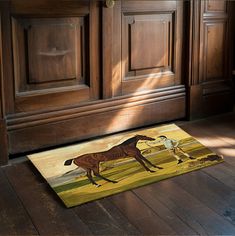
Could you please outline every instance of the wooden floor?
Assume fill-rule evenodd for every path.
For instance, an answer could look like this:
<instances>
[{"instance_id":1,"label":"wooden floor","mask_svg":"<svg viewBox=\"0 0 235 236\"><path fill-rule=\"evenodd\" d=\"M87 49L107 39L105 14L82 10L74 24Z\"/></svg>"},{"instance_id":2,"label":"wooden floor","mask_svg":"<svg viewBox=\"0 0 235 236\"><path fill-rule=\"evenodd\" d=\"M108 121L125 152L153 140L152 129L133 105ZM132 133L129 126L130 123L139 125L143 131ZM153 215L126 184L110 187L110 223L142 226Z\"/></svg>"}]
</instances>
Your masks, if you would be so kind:
<instances>
[{"instance_id":1,"label":"wooden floor","mask_svg":"<svg viewBox=\"0 0 235 236\"><path fill-rule=\"evenodd\" d=\"M179 122L181 127L211 149L225 157L225 163L176 177L143 187L70 209L66 209L58 198L37 171L28 161L7 166L0 169L0 235L32 235L36 234L45 235L150 235L235 235L235 113L228 114L194 122Z\"/></svg>"}]
</instances>

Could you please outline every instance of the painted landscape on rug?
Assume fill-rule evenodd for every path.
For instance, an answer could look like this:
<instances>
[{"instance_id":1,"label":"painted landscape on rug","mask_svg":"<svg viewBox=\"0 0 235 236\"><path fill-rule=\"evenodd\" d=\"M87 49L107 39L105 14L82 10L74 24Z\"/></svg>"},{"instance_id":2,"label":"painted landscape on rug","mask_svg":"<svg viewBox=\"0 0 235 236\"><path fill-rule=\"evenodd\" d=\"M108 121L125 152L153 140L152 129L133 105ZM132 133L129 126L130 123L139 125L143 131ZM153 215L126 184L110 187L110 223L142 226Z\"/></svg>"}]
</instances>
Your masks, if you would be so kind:
<instances>
[{"instance_id":1,"label":"painted landscape on rug","mask_svg":"<svg viewBox=\"0 0 235 236\"><path fill-rule=\"evenodd\" d=\"M184 131L174 124L169 124L146 129L137 130L133 132L128 132L116 135L111 135L105 138L95 140L39 153L27 156L62 200L67 207L71 207L121 192L148 184L192 171L222 162L223 158L214 153Z\"/></svg>"}]
</instances>

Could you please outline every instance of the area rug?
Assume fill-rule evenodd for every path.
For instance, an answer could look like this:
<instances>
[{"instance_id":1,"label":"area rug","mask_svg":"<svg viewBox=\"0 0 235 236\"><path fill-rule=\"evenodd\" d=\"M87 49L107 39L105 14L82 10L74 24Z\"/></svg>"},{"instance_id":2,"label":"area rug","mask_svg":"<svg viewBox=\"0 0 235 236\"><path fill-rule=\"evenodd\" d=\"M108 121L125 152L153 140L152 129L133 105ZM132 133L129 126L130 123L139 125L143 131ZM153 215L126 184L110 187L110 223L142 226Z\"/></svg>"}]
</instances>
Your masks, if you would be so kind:
<instances>
[{"instance_id":1,"label":"area rug","mask_svg":"<svg viewBox=\"0 0 235 236\"><path fill-rule=\"evenodd\" d=\"M111 195L135 188L148 184L192 171L215 164L222 162L223 158L214 153L187 133L174 124L157 126L149 129L137 130L116 135L112 135L104 138L43 152L27 156L68 208Z\"/></svg>"}]
</instances>

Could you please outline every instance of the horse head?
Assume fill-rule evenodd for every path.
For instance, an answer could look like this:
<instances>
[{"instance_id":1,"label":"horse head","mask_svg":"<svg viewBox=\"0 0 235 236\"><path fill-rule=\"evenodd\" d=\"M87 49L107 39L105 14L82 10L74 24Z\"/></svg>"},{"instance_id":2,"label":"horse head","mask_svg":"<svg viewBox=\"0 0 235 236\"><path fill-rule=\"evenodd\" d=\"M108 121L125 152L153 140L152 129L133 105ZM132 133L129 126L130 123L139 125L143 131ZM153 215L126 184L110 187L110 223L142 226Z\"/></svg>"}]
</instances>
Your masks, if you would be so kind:
<instances>
[{"instance_id":1,"label":"horse head","mask_svg":"<svg viewBox=\"0 0 235 236\"><path fill-rule=\"evenodd\" d=\"M153 141L156 139L143 135L137 135L135 136L137 140L144 140Z\"/></svg>"}]
</instances>

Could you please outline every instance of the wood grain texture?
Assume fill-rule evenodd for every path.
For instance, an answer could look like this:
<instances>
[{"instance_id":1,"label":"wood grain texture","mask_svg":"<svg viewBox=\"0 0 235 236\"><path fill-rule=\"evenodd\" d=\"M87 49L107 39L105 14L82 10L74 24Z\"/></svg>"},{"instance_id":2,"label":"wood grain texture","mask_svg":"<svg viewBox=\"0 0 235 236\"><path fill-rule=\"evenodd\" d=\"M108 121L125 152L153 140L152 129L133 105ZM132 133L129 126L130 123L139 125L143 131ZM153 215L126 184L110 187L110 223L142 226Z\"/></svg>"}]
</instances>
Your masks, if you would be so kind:
<instances>
[{"instance_id":1,"label":"wood grain texture","mask_svg":"<svg viewBox=\"0 0 235 236\"><path fill-rule=\"evenodd\" d=\"M103 99L105 99L113 97L113 90L112 86L113 82L113 77L112 73L113 67L113 58L112 56L114 44L113 46L113 27L115 27L113 24L113 8L109 8L103 7L102 10L102 26L103 30L102 35L102 50L103 74L102 79L103 77L103 84L102 95Z\"/></svg>"},{"instance_id":2,"label":"wood grain texture","mask_svg":"<svg viewBox=\"0 0 235 236\"><path fill-rule=\"evenodd\" d=\"M7 133L6 124L4 119L0 119L0 151L1 149L0 156L0 165L4 165L8 163L8 140Z\"/></svg>"},{"instance_id":3,"label":"wood grain texture","mask_svg":"<svg viewBox=\"0 0 235 236\"><path fill-rule=\"evenodd\" d=\"M231 73L230 74L232 44L231 35L232 9L228 1L131 1L116 1L113 9L103 8L103 1L83 0L50 0L12 0L0 2L2 40L2 87L3 95L1 100L4 117L0 128L8 133L1 134L1 142L6 153L11 154L50 147L150 124L176 119L185 118L187 109L189 118L198 118L231 110L232 104ZM71 33L67 26L76 18L81 26ZM47 57L53 55L53 60L37 60L35 55L41 50ZM64 56L64 62L56 60L70 47L78 53ZM9 155L2 154L0 163L5 163ZM10 151L6 150L7 136L9 143ZM31 33L27 33L27 28L32 24ZM25 31L19 28L18 24L25 26ZM21 47L30 41L28 48ZM30 63L30 70L23 69ZM77 67L73 57L77 58ZM27 74L36 78L30 79ZM22 56L17 58L17 53ZM186 23L189 17L190 23ZM75 79L69 77L80 77ZM55 23L56 27L51 27Z\"/></svg>"},{"instance_id":4,"label":"wood grain texture","mask_svg":"<svg viewBox=\"0 0 235 236\"><path fill-rule=\"evenodd\" d=\"M219 12L217 11L222 12L226 12L226 1L224 0L208 0L206 3L205 8L205 12Z\"/></svg>"},{"instance_id":5,"label":"wood grain texture","mask_svg":"<svg viewBox=\"0 0 235 236\"><path fill-rule=\"evenodd\" d=\"M3 87L3 71L2 44L2 29L1 25L2 21L2 14L0 10L0 151L1 149L0 156L0 165L2 165L7 164L8 160L8 149L7 134L5 118L5 101Z\"/></svg>"},{"instance_id":6,"label":"wood grain texture","mask_svg":"<svg viewBox=\"0 0 235 236\"><path fill-rule=\"evenodd\" d=\"M115 205L128 219L143 235L152 234L166 234L171 235L176 233L159 215L152 211L152 209L150 208L139 199L136 195L129 191L121 194L118 194L111 197L111 202L115 204Z\"/></svg>"},{"instance_id":7,"label":"wood grain texture","mask_svg":"<svg viewBox=\"0 0 235 236\"><path fill-rule=\"evenodd\" d=\"M8 181L2 169L0 169L0 187L1 191L0 204L0 220L1 224L0 229L0 234L3 235L38 235L38 233L34 226L32 221L28 215L27 211L24 207Z\"/></svg>"},{"instance_id":8,"label":"wood grain texture","mask_svg":"<svg viewBox=\"0 0 235 236\"><path fill-rule=\"evenodd\" d=\"M140 233L128 220L118 209L118 208L107 199L103 199L97 201L80 206L73 208L76 213L89 228L94 235L139 235Z\"/></svg>"},{"instance_id":9,"label":"wood grain texture","mask_svg":"<svg viewBox=\"0 0 235 236\"><path fill-rule=\"evenodd\" d=\"M200 199L196 198L193 193L188 193L188 189L177 185L175 181L183 177L185 182L189 185L194 186L195 192L198 191L196 187L200 182L195 183L191 181L190 176L189 179L184 176L180 176L170 180L166 184L164 181L159 183L157 186L149 186L152 195L168 206L170 209L184 221L186 220L187 224L194 230L199 234L210 234L208 235L217 234L223 234L225 233L230 234L234 232L234 227L232 224L221 217L202 201L200 201L208 196L201 195ZM217 222L216 226L213 222ZM196 178L193 179L196 181Z\"/></svg>"},{"instance_id":10,"label":"wood grain texture","mask_svg":"<svg viewBox=\"0 0 235 236\"><path fill-rule=\"evenodd\" d=\"M157 214L169 225L170 225L173 230L178 234L192 235L200 232L197 231L183 219L175 214L172 210L170 206L168 206L167 201L162 201L162 203L159 199L161 198L157 198L154 193L158 194L156 192L161 191L158 187L155 192L150 190L146 188L142 189L143 188L134 190L134 193L143 201ZM167 194L172 195L172 192ZM178 191L180 190L179 188Z\"/></svg>"},{"instance_id":11,"label":"wood grain texture","mask_svg":"<svg viewBox=\"0 0 235 236\"><path fill-rule=\"evenodd\" d=\"M21 201L28 210L28 213L32 220L40 235L50 235L54 234L63 235L90 235L91 233L88 228L75 213L71 210L65 210L64 206L60 203L58 198L54 195L52 191L49 187L44 181L36 172L31 164L32 163L26 163L13 166L4 170L10 182L14 188L16 190Z\"/></svg>"},{"instance_id":12,"label":"wood grain texture","mask_svg":"<svg viewBox=\"0 0 235 236\"><path fill-rule=\"evenodd\" d=\"M25 0L20 7L17 1L12 1L11 7L9 12L10 16L5 20L12 21L12 39L13 43L14 73L14 99L15 113L29 111L53 109L74 105L78 105L84 101L97 100L100 96L100 67L102 63L100 61L100 36L101 34L100 5L99 1L65 1L60 0L55 6L55 2L36 1L32 4ZM41 13L34 13L29 11L33 6L38 7L37 11L41 11ZM64 15L61 15L61 11L60 4L66 7ZM53 8L49 16L47 12ZM66 9L70 9L70 13L66 13ZM79 13L75 10L79 8Z\"/></svg>"},{"instance_id":13,"label":"wood grain texture","mask_svg":"<svg viewBox=\"0 0 235 236\"><path fill-rule=\"evenodd\" d=\"M232 44L231 37L232 32L231 27L230 20L232 17L231 11L227 11L228 7L228 1L199 1L191 2L191 13L193 16L191 19L190 39L189 76L190 79L189 84L191 86L189 95L190 99L194 104L198 104L195 108L192 106L188 109L190 110L189 115L191 118L204 117L232 110L233 103L232 105L231 73L232 69L231 64L231 48ZM193 97L196 92L200 91L201 94L197 93L197 97ZM196 107L201 107L197 113ZM202 87L199 89L195 87Z\"/></svg>"},{"instance_id":14,"label":"wood grain texture","mask_svg":"<svg viewBox=\"0 0 235 236\"><path fill-rule=\"evenodd\" d=\"M72 13L75 15L81 15L88 14L89 12L89 0L82 0L78 1L70 0L60 1L59 5L57 0L51 0L50 2L53 7L52 8L48 8L48 1L46 0L35 1L27 0L11 0L11 11L13 14L17 14L28 15L26 14L46 16L59 14L61 16L66 16Z\"/></svg>"},{"instance_id":15,"label":"wood grain texture","mask_svg":"<svg viewBox=\"0 0 235 236\"><path fill-rule=\"evenodd\" d=\"M144 126L158 122L169 120L173 120L177 118L185 116L185 100L184 96L170 98L172 99L158 101L150 100L152 102L137 106L125 107L102 110L100 112L96 112L87 116L82 116L75 118L66 119L59 122L49 123L42 125L33 126L26 128L9 131L9 153L15 153L22 152L55 145L86 139L92 137L96 137L100 135L108 134L142 126ZM33 137L39 137L36 139Z\"/></svg>"},{"instance_id":16,"label":"wood grain texture","mask_svg":"<svg viewBox=\"0 0 235 236\"><path fill-rule=\"evenodd\" d=\"M196 179L194 183L200 185L200 195L195 188L193 190L190 186L191 184L191 180L190 176L192 176L196 173L189 173L187 181L183 180L181 176L174 181L178 184L184 188L187 188L187 191L200 201L206 205L220 216L225 220L228 220L227 212L230 212L231 216L234 216L235 212L235 204L234 206L235 193L232 189L228 187L216 180L211 177L207 174L199 172ZM221 226L221 230L220 235L223 231L226 234L232 234L235 230L235 222L233 218L229 218L230 223L229 221L226 225L225 222L219 225L220 228Z\"/></svg>"},{"instance_id":17,"label":"wood grain texture","mask_svg":"<svg viewBox=\"0 0 235 236\"><path fill-rule=\"evenodd\" d=\"M1 32L2 38L1 36L2 42L1 41L2 50L1 48L2 54L2 58L4 58L4 60L2 60L2 75L1 73L2 79L2 91L4 91L3 101L3 105L5 114L15 113L14 112L14 94L13 73L13 65L11 38L11 31L10 12L9 8L10 6L10 2L8 1L2 1L0 2L1 22Z\"/></svg>"},{"instance_id":18,"label":"wood grain texture","mask_svg":"<svg viewBox=\"0 0 235 236\"><path fill-rule=\"evenodd\" d=\"M163 87L167 87L180 84L183 84L181 73L182 66L181 63L183 48L183 30L184 4L181 2L167 1L167 3L160 1L155 2L153 1L139 1L139 7L137 1L132 1L131 4L127 2L122 2L122 8L120 13L122 18L122 23L116 15L115 23L117 28L121 26L121 57L119 60L122 64L122 71L118 80L122 89L122 94L130 94L139 91L144 91L157 89ZM119 48L115 50L115 60L117 60L118 52ZM113 33L119 33L117 30ZM115 37L120 37L116 34L115 34ZM163 10L165 14L161 14Z\"/></svg>"}]
</instances>

